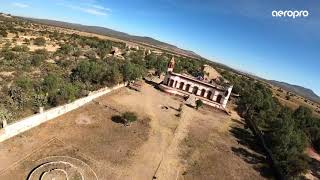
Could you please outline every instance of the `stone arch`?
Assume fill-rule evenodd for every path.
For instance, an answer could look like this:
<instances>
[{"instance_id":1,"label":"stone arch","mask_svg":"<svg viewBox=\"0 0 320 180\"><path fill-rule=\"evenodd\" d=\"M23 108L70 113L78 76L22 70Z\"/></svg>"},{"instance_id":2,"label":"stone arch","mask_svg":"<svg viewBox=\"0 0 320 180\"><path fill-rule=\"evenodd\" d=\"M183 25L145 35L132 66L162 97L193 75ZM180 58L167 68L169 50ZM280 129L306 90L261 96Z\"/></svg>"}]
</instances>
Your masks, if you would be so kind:
<instances>
[{"instance_id":1,"label":"stone arch","mask_svg":"<svg viewBox=\"0 0 320 180\"><path fill-rule=\"evenodd\" d=\"M204 97L206 91L207 90L203 89L202 88L200 96L203 97Z\"/></svg>"},{"instance_id":2,"label":"stone arch","mask_svg":"<svg viewBox=\"0 0 320 180\"><path fill-rule=\"evenodd\" d=\"M217 97L216 102L221 103L222 97L223 96L219 94Z\"/></svg>"},{"instance_id":3,"label":"stone arch","mask_svg":"<svg viewBox=\"0 0 320 180\"><path fill-rule=\"evenodd\" d=\"M207 99L211 100L212 92L213 91L208 91L207 98Z\"/></svg>"},{"instance_id":4,"label":"stone arch","mask_svg":"<svg viewBox=\"0 0 320 180\"><path fill-rule=\"evenodd\" d=\"M187 83L185 91L189 92L191 86L192 85L188 84Z\"/></svg>"},{"instance_id":5,"label":"stone arch","mask_svg":"<svg viewBox=\"0 0 320 180\"><path fill-rule=\"evenodd\" d=\"M174 80L172 79L170 79L169 84L168 86L171 87L173 87L174 83Z\"/></svg>"},{"instance_id":6,"label":"stone arch","mask_svg":"<svg viewBox=\"0 0 320 180\"><path fill-rule=\"evenodd\" d=\"M184 84L184 82L180 82L180 84L179 89L183 90Z\"/></svg>"},{"instance_id":7,"label":"stone arch","mask_svg":"<svg viewBox=\"0 0 320 180\"><path fill-rule=\"evenodd\" d=\"M229 93L229 90L225 91L224 97L225 95L226 97Z\"/></svg>"},{"instance_id":8,"label":"stone arch","mask_svg":"<svg viewBox=\"0 0 320 180\"><path fill-rule=\"evenodd\" d=\"M197 94L199 87L195 86L194 86L192 92L192 94L198 95Z\"/></svg>"},{"instance_id":9,"label":"stone arch","mask_svg":"<svg viewBox=\"0 0 320 180\"><path fill-rule=\"evenodd\" d=\"M170 80L170 79L169 77L165 83L165 85L169 86Z\"/></svg>"}]
</instances>

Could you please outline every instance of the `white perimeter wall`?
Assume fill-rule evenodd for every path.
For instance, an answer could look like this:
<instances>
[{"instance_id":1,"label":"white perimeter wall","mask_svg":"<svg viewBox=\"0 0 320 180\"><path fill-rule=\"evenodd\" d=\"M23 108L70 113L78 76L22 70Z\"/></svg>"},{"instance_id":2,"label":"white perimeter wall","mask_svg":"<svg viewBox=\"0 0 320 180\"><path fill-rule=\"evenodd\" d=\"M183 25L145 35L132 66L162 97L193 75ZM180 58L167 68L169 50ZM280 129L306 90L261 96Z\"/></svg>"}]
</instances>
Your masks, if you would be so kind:
<instances>
[{"instance_id":1,"label":"white perimeter wall","mask_svg":"<svg viewBox=\"0 0 320 180\"><path fill-rule=\"evenodd\" d=\"M125 86L125 84L120 84L116 86L111 88L106 87L96 91L89 93L89 95L85 97L78 99L71 103L56 107L43 112L43 113L36 114L20 120L16 122L9 125L3 129L0 130L0 142L2 142L12 137L30 129L39 125L47 121L51 120L68 112L78 108L93 100L94 99L106 94L112 91L120 88Z\"/></svg>"}]
</instances>

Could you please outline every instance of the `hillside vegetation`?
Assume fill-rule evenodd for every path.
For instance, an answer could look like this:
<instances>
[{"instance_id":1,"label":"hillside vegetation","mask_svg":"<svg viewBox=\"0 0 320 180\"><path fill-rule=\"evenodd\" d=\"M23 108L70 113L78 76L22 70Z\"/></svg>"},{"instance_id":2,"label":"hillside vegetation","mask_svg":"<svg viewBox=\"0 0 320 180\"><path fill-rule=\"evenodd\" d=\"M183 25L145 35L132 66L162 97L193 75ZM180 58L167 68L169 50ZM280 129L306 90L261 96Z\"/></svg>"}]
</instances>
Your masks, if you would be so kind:
<instances>
[{"instance_id":1,"label":"hillside vegetation","mask_svg":"<svg viewBox=\"0 0 320 180\"><path fill-rule=\"evenodd\" d=\"M273 81L269 81L270 83L287 91L295 93L310 100L315 102L320 103L320 97L311 90L300 86L288 84L288 83L276 81L272 80Z\"/></svg>"},{"instance_id":2,"label":"hillside vegetation","mask_svg":"<svg viewBox=\"0 0 320 180\"><path fill-rule=\"evenodd\" d=\"M127 81L132 81L140 78L147 74L148 70L154 69L159 74L165 71L168 60L172 56L164 53L160 54L155 54L143 48L128 48L124 42L116 42L95 37L88 37L70 33L65 33L63 30L59 31L55 28L48 26L36 24L21 19L2 17L0 19L3 23L0 26L1 37L0 66L0 86L1 84L0 96L1 112L10 112L10 115L5 116L9 123L20 118L36 113L40 107L45 107L46 109L70 102L80 97L86 96L90 92L106 86L110 86ZM201 66L202 62L180 57L176 57L177 61L177 72L185 71L191 74L196 74Z\"/></svg>"},{"instance_id":3,"label":"hillside vegetation","mask_svg":"<svg viewBox=\"0 0 320 180\"><path fill-rule=\"evenodd\" d=\"M77 30L82 31L89 32L97 34L104 35L121 39L121 40L130 41L147 45L171 52L180 54L191 57L192 58L201 58L199 55L191 51L181 49L175 46L155 39L150 37L135 36L126 33L113 30L108 28L95 26L89 26L64 22L51 20L43 19L27 18L27 19L32 21L33 22L39 23L47 25L52 25L60 27L68 28Z\"/></svg>"}]
</instances>

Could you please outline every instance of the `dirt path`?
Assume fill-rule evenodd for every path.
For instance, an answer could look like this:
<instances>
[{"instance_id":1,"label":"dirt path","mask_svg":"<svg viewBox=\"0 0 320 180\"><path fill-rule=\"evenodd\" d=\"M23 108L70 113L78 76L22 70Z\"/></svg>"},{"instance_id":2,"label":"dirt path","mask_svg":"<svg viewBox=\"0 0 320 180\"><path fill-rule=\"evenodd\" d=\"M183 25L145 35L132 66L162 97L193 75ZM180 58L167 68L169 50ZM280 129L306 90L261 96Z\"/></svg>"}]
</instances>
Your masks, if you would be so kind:
<instances>
[{"instance_id":1,"label":"dirt path","mask_svg":"<svg viewBox=\"0 0 320 180\"><path fill-rule=\"evenodd\" d=\"M130 93L134 96L139 96L134 98L131 96L124 96L113 99L117 103L125 102L130 105L129 109L134 108L136 112L146 114L150 119L150 124L151 130L148 137L148 140L137 150L136 155L132 161L131 160L132 164L126 168L125 173L120 176L119 179L152 179L162 159L164 154L171 143L174 136L174 131L179 123L178 118L174 115L178 112L174 109L179 107L179 102L173 100L170 96L166 96L166 94L160 94L157 90L153 88L149 85L145 85L142 89L142 93L138 92L131 91ZM148 93L148 96L143 95ZM170 105L172 108L168 108Z\"/></svg>"},{"instance_id":2,"label":"dirt path","mask_svg":"<svg viewBox=\"0 0 320 180\"><path fill-rule=\"evenodd\" d=\"M155 177L160 180L175 179L179 176L182 166L180 156L179 158L180 152L179 146L184 139L185 139L188 134L188 127L192 119L190 115L192 110L188 109L190 108L183 107L182 112L181 118L178 126L174 134L174 137L171 143L164 153L163 158L157 171Z\"/></svg>"}]
</instances>

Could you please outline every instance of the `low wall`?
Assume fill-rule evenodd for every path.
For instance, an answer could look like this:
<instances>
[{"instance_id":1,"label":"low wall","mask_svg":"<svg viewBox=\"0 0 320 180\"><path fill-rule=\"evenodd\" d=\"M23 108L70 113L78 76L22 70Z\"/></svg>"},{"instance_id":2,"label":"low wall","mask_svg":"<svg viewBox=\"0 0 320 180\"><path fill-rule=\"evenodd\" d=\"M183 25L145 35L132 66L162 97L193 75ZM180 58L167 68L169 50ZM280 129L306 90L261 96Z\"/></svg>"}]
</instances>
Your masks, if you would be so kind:
<instances>
[{"instance_id":1,"label":"low wall","mask_svg":"<svg viewBox=\"0 0 320 180\"><path fill-rule=\"evenodd\" d=\"M50 120L51 120L68 112L78 108L93 100L94 99L106 94L112 91L120 88L125 86L125 84L120 84L111 88L106 87L96 91L91 92L88 96L78 99L71 103L56 107L43 112L43 113L36 114L20 120L11 124L10 124L3 129L0 130L0 142L2 142L12 137L30 129Z\"/></svg>"}]
</instances>

